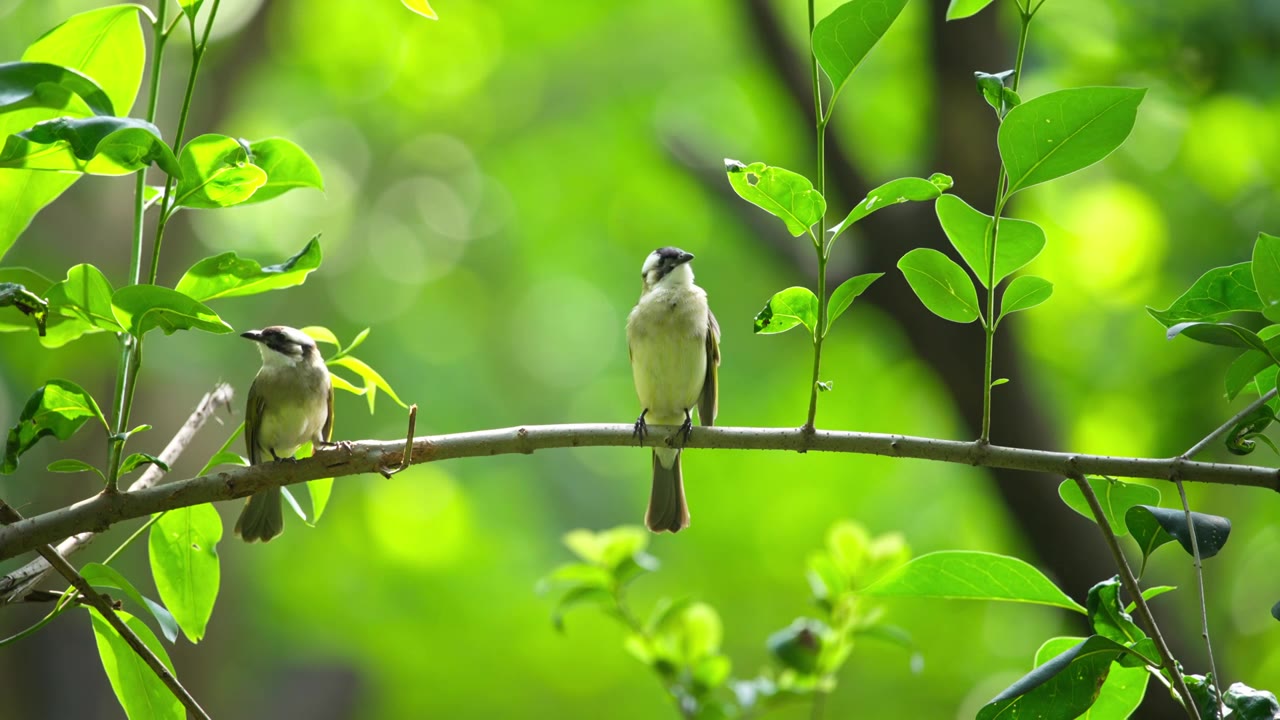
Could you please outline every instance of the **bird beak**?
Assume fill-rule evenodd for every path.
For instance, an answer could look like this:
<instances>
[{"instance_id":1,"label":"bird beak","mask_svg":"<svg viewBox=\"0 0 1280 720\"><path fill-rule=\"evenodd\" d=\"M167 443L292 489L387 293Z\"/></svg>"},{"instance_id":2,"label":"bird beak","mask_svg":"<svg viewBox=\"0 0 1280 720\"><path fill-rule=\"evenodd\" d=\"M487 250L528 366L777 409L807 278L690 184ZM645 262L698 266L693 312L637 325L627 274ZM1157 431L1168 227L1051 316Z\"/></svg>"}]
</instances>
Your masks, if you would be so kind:
<instances>
[{"instance_id":1,"label":"bird beak","mask_svg":"<svg viewBox=\"0 0 1280 720\"><path fill-rule=\"evenodd\" d=\"M241 334L241 337L255 341L261 342L262 336L261 331L257 330L251 330Z\"/></svg>"},{"instance_id":2,"label":"bird beak","mask_svg":"<svg viewBox=\"0 0 1280 720\"><path fill-rule=\"evenodd\" d=\"M677 258L677 264L682 264L687 263L693 260L695 256L693 254L686 252L682 252Z\"/></svg>"}]
</instances>

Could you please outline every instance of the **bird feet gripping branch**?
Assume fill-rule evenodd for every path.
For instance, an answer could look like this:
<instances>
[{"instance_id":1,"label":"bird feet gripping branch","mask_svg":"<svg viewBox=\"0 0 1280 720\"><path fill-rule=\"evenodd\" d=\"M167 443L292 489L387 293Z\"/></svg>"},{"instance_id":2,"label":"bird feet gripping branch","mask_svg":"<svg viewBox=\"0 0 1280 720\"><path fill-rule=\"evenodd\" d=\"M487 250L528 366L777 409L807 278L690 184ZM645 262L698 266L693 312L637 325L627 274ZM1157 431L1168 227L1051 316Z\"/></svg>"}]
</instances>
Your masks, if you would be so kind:
<instances>
[{"instance_id":1,"label":"bird feet gripping branch","mask_svg":"<svg viewBox=\"0 0 1280 720\"><path fill-rule=\"evenodd\" d=\"M686 418L672 438L678 438L680 447L686 445L692 433L693 424L690 409L686 408L684 412Z\"/></svg>"},{"instance_id":2,"label":"bird feet gripping branch","mask_svg":"<svg viewBox=\"0 0 1280 720\"><path fill-rule=\"evenodd\" d=\"M643 445L645 439L648 434L648 429L645 417L649 408L645 408L634 423L632 437L636 439L640 445Z\"/></svg>"}]
</instances>

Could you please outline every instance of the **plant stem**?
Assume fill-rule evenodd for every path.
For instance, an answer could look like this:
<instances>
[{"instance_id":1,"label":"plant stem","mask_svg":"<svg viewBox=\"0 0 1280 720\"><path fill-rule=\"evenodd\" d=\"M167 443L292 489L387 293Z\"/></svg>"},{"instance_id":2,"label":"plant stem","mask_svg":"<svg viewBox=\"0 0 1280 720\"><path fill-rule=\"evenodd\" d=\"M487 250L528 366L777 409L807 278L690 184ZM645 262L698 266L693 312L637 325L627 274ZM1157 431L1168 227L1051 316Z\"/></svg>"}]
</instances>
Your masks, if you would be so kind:
<instances>
[{"instance_id":1,"label":"plant stem","mask_svg":"<svg viewBox=\"0 0 1280 720\"><path fill-rule=\"evenodd\" d=\"M827 311L826 270L829 250L824 250L824 241L827 230L825 212L819 220L819 231L814 240L818 266L818 315L814 338L814 357L808 414L804 428L810 433L814 432L818 400L822 347L826 330ZM822 107L821 88L818 61L812 47L812 36L816 21L814 0L808 0L808 23L810 43L810 60L815 119L817 191L825 198L825 133L829 116L825 116Z\"/></svg>"},{"instance_id":2,"label":"plant stem","mask_svg":"<svg viewBox=\"0 0 1280 720\"><path fill-rule=\"evenodd\" d=\"M1171 680L1189 718L1200 720L1198 707L1186 684L1176 660L1171 653L1142 594L1141 589L1127 561L1097 497L1082 472L1070 476L1079 488L1087 501L1112 554L1123 585L1135 604L1135 610L1154 643L1161 658L1161 665Z\"/></svg>"}]
</instances>

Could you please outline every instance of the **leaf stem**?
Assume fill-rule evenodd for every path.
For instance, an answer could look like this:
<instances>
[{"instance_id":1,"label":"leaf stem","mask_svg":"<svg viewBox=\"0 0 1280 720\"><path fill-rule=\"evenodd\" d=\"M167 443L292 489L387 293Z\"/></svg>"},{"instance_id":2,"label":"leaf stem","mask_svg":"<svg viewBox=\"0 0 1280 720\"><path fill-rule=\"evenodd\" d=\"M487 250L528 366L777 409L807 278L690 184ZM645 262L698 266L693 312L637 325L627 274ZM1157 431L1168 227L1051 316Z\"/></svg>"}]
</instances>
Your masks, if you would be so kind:
<instances>
[{"instance_id":1,"label":"leaf stem","mask_svg":"<svg viewBox=\"0 0 1280 720\"><path fill-rule=\"evenodd\" d=\"M808 413L804 428L809 433L813 433L815 426L819 390L822 346L825 338L827 322L826 268L830 250L824 250L823 242L827 230L825 212L819 220L819 231L814 241L818 267L818 315L814 338L814 356ZM825 134L830 115L823 112L819 68L817 58L812 46L812 37L816 21L814 0L808 0L808 22L810 45L810 65L814 105L816 153L817 190L825 202Z\"/></svg>"}]
</instances>

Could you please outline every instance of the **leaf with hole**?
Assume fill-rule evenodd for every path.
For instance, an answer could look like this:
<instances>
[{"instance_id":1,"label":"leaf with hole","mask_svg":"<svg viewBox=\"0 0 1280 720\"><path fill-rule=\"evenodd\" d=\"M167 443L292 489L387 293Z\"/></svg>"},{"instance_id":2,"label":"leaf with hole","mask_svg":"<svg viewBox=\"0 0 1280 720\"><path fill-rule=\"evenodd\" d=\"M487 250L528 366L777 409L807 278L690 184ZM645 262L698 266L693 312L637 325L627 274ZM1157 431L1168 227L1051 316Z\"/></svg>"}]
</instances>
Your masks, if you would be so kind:
<instances>
[{"instance_id":1,"label":"leaf with hole","mask_svg":"<svg viewBox=\"0 0 1280 720\"><path fill-rule=\"evenodd\" d=\"M998 128L997 145L1007 172L1009 194L1083 169L1105 158L1122 144L1134 126L1138 106L1146 93L1145 89L1114 87L1084 87L1051 92L1025 102L1011 110Z\"/></svg>"},{"instance_id":2,"label":"leaf with hole","mask_svg":"<svg viewBox=\"0 0 1280 720\"><path fill-rule=\"evenodd\" d=\"M956 195L942 195L935 204L935 211L946 235L982 285L987 288L988 260L987 243L994 217L976 210ZM1033 222L1011 218L1001 218L997 231L995 274L994 282L998 283L1036 258L1044 248L1046 240L1043 230Z\"/></svg>"},{"instance_id":3,"label":"leaf with hole","mask_svg":"<svg viewBox=\"0 0 1280 720\"><path fill-rule=\"evenodd\" d=\"M1255 287L1251 261L1209 270L1197 279L1193 285L1173 302L1166 310L1159 311L1147 306L1147 312L1166 328L1183 322L1196 321L1214 322L1234 312L1262 312L1262 302Z\"/></svg>"},{"instance_id":4,"label":"leaf with hole","mask_svg":"<svg viewBox=\"0 0 1280 720\"><path fill-rule=\"evenodd\" d=\"M94 607L88 609L101 663L116 696L127 716L132 720L184 720L186 713L181 701L172 693L102 615ZM164 664L173 673L175 668L160 642L142 621L124 611L115 611L120 618Z\"/></svg>"},{"instance_id":5,"label":"leaf with hole","mask_svg":"<svg viewBox=\"0 0 1280 720\"><path fill-rule=\"evenodd\" d=\"M47 93L49 86L54 86L79 96L94 115L113 116L115 112L111 99L93 79L76 70L52 63L34 62L9 62L0 64L0 113L7 112L9 107L37 98L42 85Z\"/></svg>"},{"instance_id":6,"label":"leaf with hole","mask_svg":"<svg viewBox=\"0 0 1280 720\"><path fill-rule=\"evenodd\" d=\"M817 326L818 300L810 289L796 286L777 292L756 316L754 322L754 334L775 334L787 331L801 324L813 334Z\"/></svg>"},{"instance_id":7,"label":"leaf with hole","mask_svg":"<svg viewBox=\"0 0 1280 720\"><path fill-rule=\"evenodd\" d=\"M64 380L51 380L35 392L27 401L16 423L8 433L3 463L0 467L0 473L10 474L17 469L19 457L33 447L42 438L50 435L65 442L90 419L97 419L106 431L110 429L97 403L88 392L74 383Z\"/></svg>"},{"instance_id":8,"label":"leaf with hole","mask_svg":"<svg viewBox=\"0 0 1280 720\"><path fill-rule=\"evenodd\" d=\"M166 511L150 528L148 545L151 569L160 598L170 610L186 637L193 643L198 643L204 636L220 586L220 569L216 546L222 536L223 530L220 516L210 503Z\"/></svg>"},{"instance_id":9,"label":"leaf with hole","mask_svg":"<svg viewBox=\"0 0 1280 720\"><path fill-rule=\"evenodd\" d=\"M262 266L258 261L240 257L236 252L227 252L201 260L189 269L177 283L176 290L200 302L223 298L251 295L302 284L310 273L318 268L322 259L321 249L316 235L298 253L279 264Z\"/></svg>"},{"instance_id":10,"label":"leaf with hole","mask_svg":"<svg viewBox=\"0 0 1280 720\"><path fill-rule=\"evenodd\" d=\"M175 619L165 607L141 594L128 579L112 567L99 563L91 562L85 564L80 570L81 575L92 587L112 589L122 592L140 608L149 612L155 619L159 625L165 638L171 643L176 640L179 628Z\"/></svg>"},{"instance_id":11,"label":"leaf with hole","mask_svg":"<svg viewBox=\"0 0 1280 720\"><path fill-rule=\"evenodd\" d=\"M897 179L884 184L870 191L863 200L859 201L841 222L829 230L832 241L856 222L882 208L911 201L923 201L934 200L953 185L952 177L936 172L930 179L911 177Z\"/></svg>"},{"instance_id":12,"label":"leaf with hole","mask_svg":"<svg viewBox=\"0 0 1280 720\"><path fill-rule=\"evenodd\" d=\"M1129 509L1137 505L1157 505L1161 497L1160 491L1155 487L1095 476L1088 476L1086 480L1096 496L1111 529L1118 536L1126 535L1125 516ZM1067 479L1061 483L1058 490L1060 498L1070 508L1091 521L1096 522L1091 508L1074 479Z\"/></svg>"},{"instance_id":13,"label":"leaf with hole","mask_svg":"<svg viewBox=\"0 0 1280 720\"><path fill-rule=\"evenodd\" d=\"M1120 660L1113 664L1097 693L1097 698L1085 713L1078 716L1080 720L1103 720L1129 718L1142 702L1150 677L1146 668L1141 666L1131 667L1123 666L1123 662L1133 655L1123 655ZM1086 639L1078 637L1058 637L1047 640L1036 652L1034 663L1037 667L1070 650Z\"/></svg>"},{"instance_id":14,"label":"leaf with hole","mask_svg":"<svg viewBox=\"0 0 1280 720\"><path fill-rule=\"evenodd\" d=\"M175 290L155 285L131 285L116 291L112 297L113 311L121 326L134 337L141 337L148 331L159 328L168 336L179 330L195 329L218 334L232 333L232 328L206 306Z\"/></svg>"},{"instance_id":15,"label":"leaf with hole","mask_svg":"<svg viewBox=\"0 0 1280 720\"><path fill-rule=\"evenodd\" d=\"M832 107L849 78L897 18L908 0L852 0L843 4L817 22L812 31L812 51L819 65L834 87L825 114L830 115Z\"/></svg>"},{"instance_id":16,"label":"leaf with hole","mask_svg":"<svg viewBox=\"0 0 1280 720\"><path fill-rule=\"evenodd\" d=\"M174 178L182 174L178 162L154 124L135 118L98 117L60 117L41 122L26 130L9 136L0 152L0 168L71 172L110 176L129 174L155 164Z\"/></svg>"},{"instance_id":17,"label":"leaf with hole","mask_svg":"<svg viewBox=\"0 0 1280 720\"><path fill-rule=\"evenodd\" d=\"M827 332L829 333L831 327L852 303L855 299L868 289L871 284L881 277L884 273L867 273L850 278L844 282L832 292L828 305L828 315Z\"/></svg>"},{"instance_id":18,"label":"leaf with hole","mask_svg":"<svg viewBox=\"0 0 1280 720\"><path fill-rule=\"evenodd\" d=\"M949 321L961 323L969 323L981 317L974 285L962 268L942 253L931 248L916 248L899 259L898 266L917 296L931 312Z\"/></svg>"},{"instance_id":19,"label":"leaf with hole","mask_svg":"<svg viewBox=\"0 0 1280 720\"><path fill-rule=\"evenodd\" d=\"M998 718L1036 718L1040 720L1072 720L1084 714L1094 703L1102 686L1112 669L1112 663L1129 652L1125 647L1107 638L1095 635L1065 650L1037 667L981 708L977 715L977 720L994 720Z\"/></svg>"},{"instance_id":20,"label":"leaf with hole","mask_svg":"<svg viewBox=\"0 0 1280 720\"><path fill-rule=\"evenodd\" d=\"M182 178L174 192L174 204L181 207L211 209L232 206L245 202L269 181L267 173L249 160L248 150L241 142L224 135L206 134L193 139L184 146L178 160L182 173Z\"/></svg>"},{"instance_id":21,"label":"leaf with hole","mask_svg":"<svg viewBox=\"0 0 1280 720\"><path fill-rule=\"evenodd\" d=\"M859 592L864 595L879 597L919 597L1020 602L1052 606L1085 613L1085 609L1069 597L1036 568L1017 558L990 553L970 551L941 551L920 556L889 572L880 580Z\"/></svg>"},{"instance_id":22,"label":"leaf with hole","mask_svg":"<svg viewBox=\"0 0 1280 720\"><path fill-rule=\"evenodd\" d=\"M1048 280L1035 276L1020 276L1011 281L1002 293L1000 314L997 320L997 325L1006 316L1011 313L1029 309L1037 306L1047 301L1053 294L1053 285Z\"/></svg>"},{"instance_id":23,"label":"leaf with hole","mask_svg":"<svg viewBox=\"0 0 1280 720\"><path fill-rule=\"evenodd\" d=\"M1193 554L1186 516L1182 510L1140 505L1127 510L1125 517L1126 525L1141 548L1145 562L1154 550L1167 543L1176 539L1189 555ZM1231 524L1227 518L1192 511L1191 518L1196 531L1196 538L1202 560L1216 555L1225 544L1230 534Z\"/></svg>"},{"instance_id":24,"label":"leaf with hole","mask_svg":"<svg viewBox=\"0 0 1280 720\"><path fill-rule=\"evenodd\" d=\"M782 168L769 166L761 162L746 165L735 160L725 159L727 176L732 187L739 196L782 220L791 234L797 237L804 234L825 215L826 202L808 179L801 175Z\"/></svg>"}]
</instances>

